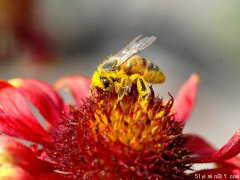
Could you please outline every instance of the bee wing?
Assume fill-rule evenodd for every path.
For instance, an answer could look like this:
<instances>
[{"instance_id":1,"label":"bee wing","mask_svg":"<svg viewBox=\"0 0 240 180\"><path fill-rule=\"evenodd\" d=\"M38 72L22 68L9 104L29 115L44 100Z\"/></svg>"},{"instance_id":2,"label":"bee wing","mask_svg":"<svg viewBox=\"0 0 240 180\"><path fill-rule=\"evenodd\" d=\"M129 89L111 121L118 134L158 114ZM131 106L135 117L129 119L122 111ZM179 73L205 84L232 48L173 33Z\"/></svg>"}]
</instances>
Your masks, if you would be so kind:
<instances>
[{"instance_id":1,"label":"bee wing","mask_svg":"<svg viewBox=\"0 0 240 180\"><path fill-rule=\"evenodd\" d=\"M151 37L147 37L140 39L142 35L139 35L115 55L115 56L119 58L119 62L118 62L117 66L119 66L128 60L128 59L149 46L156 40L156 37L152 36Z\"/></svg>"}]
</instances>

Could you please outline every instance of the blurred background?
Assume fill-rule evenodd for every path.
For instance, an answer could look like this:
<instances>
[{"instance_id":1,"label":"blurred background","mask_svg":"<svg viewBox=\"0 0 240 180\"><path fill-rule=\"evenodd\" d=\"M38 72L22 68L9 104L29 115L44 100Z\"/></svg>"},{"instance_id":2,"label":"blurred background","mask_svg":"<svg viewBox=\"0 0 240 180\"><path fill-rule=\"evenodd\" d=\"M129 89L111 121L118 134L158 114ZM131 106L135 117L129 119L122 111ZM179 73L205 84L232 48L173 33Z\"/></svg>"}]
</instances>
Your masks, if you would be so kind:
<instances>
[{"instance_id":1,"label":"blurred background","mask_svg":"<svg viewBox=\"0 0 240 180\"><path fill-rule=\"evenodd\" d=\"M60 77L76 74L80 74L90 77L98 65L107 56L117 52L138 35L149 36L154 35L159 39L151 46L139 54L151 60L160 67L167 77L166 83L162 85L153 85L159 95L168 98L168 91L175 97L178 90L192 72L198 72L201 77L200 87L194 112L186 125L185 132L195 133L207 138L209 142L218 147L224 144L240 126L240 59L240 2L236 0L228 1L208 0L194 1L190 0L176 1L143 0L121 1L104 0L100 1L88 0L34 0L0 0L0 78L5 80L18 77L40 79L52 83Z\"/></svg>"}]
</instances>

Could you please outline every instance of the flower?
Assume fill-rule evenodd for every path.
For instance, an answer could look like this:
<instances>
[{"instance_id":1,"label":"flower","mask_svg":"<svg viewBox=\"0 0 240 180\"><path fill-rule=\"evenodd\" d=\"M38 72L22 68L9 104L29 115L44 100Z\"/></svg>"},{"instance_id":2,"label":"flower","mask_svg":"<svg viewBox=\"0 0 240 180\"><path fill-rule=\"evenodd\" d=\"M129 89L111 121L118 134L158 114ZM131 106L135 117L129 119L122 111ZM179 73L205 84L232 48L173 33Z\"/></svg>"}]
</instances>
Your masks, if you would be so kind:
<instances>
[{"instance_id":1,"label":"flower","mask_svg":"<svg viewBox=\"0 0 240 180\"><path fill-rule=\"evenodd\" d=\"M17 52L21 52L27 49L31 59L32 60L39 64L48 62L52 60L53 56L51 45L51 41L47 34L40 25L39 21L34 12L34 0L21 0L17 1L11 0L1 0L0 5L0 10L1 14L0 19L1 32L0 33L1 37L0 56L0 61L3 60L5 61L19 54Z\"/></svg>"},{"instance_id":2,"label":"flower","mask_svg":"<svg viewBox=\"0 0 240 180\"><path fill-rule=\"evenodd\" d=\"M64 87L70 90L76 102L73 106L62 99L53 87L43 81L20 79L15 79L8 81L0 81L0 130L2 134L0 138L0 178L13 179L130 179L192 179L203 175L207 176L222 174L222 179L227 179L231 175L237 178L240 173L240 159L237 155L240 151L240 129L236 132L230 140L219 150L215 150L204 140L196 135L182 133L187 118L192 110L194 104L199 78L197 74L193 74L180 90L175 103L173 96L166 101L156 96L152 88L145 109L138 104L138 94L137 87L133 84L121 101L117 101L117 94L113 92L106 92L98 88L93 95L88 96L91 82L88 78L77 76L63 78L57 81L55 85L56 89ZM212 169L194 170L193 165L197 163L215 163L216 167ZM39 111L44 120L41 126L31 107L31 103Z\"/></svg>"}]
</instances>

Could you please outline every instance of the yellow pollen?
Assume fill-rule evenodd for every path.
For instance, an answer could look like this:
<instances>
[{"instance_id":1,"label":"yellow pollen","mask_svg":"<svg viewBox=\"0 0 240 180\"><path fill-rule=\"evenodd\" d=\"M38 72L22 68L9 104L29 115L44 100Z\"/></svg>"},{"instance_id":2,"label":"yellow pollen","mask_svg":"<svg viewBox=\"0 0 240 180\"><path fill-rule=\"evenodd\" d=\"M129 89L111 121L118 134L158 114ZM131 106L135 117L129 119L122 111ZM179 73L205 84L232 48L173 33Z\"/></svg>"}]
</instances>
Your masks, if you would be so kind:
<instances>
[{"instance_id":1,"label":"yellow pollen","mask_svg":"<svg viewBox=\"0 0 240 180\"><path fill-rule=\"evenodd\" d=\"M156 118L160 118L163 117L165 112L164 111L160 111L156 116Z\"/></svg>"},{"instance_id":2,"label":"yellow pollen","mask_svg":"<svg viewBox=\"0 0 240 180\"><path fill-rule=\"evenodd\" d=\"M116 99L114 97L110 104L105 104L107 103L104 99L98 102L98 107L94 114L94 120L92 123L92 128L96 138L98 133L102 135L106 141L111 142L116 142L117 140L136 149L140 149L146 144L151 144L157 141L161 143L166 141L167 137L171 130L167 125L165 118L167 115L165 111L165 105L163 105L163 109L161 111L157 111L153 108L148 108L149 104L148 100L145 109L139 105L139 103L132 100L126 101L127 98L125 98L120 102ZM162 147L161 144L157 145L158 149Z\"/></svg>"},{"instance_id":3,"label":"yellow pollen","mask_svg":"<svg viewBox=\"0 0 240 180\"><path fill-rule=\"evenodd\" d=\"M6 179L4 178L9 179L14 179L18 177L17 169L18 168L13 165L8 163L6 164L4 164L0 165L0 179Z\"/></svg>"},{"instance_id":4,"label":"yellow pollen","mask_svg":"<svg viewBox=\"0 0 240 180\"><path fill-rule=\"evenodd\" d=\"M13 157L2 148L0 150L0 165L7 163L12 163L13 161Z\"/></svg>"},{"instance_id":5,"label":"yellow pollen","mask_svg":"<svg viewBox=\"0 0 240 180\"><path fill-rule=\"evenodd\" d=\"M8 153L1 148L0 151L0 179L9 178L15 178L13 177L17 178L17 167L13 164L14 162L14 158Z\"/></svg>"}]
</instances>

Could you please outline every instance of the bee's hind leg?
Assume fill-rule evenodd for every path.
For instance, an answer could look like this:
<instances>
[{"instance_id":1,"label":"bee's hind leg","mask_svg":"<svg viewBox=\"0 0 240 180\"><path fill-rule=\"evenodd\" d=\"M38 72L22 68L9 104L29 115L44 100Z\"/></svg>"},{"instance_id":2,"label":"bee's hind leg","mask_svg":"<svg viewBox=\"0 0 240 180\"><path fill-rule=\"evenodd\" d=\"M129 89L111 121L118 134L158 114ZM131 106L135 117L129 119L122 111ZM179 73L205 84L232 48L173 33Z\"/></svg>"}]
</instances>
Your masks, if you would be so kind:
<instances>
[{"instance_id":1,"label":"bee's hind leg","mask_svg":"<svg viewBox=\"0 0 240 180\"><path fill-rule=\"evenodd\" d=\"M137 85L137 89L139 94L138 100L141 106L141 107L145 107L146 104L149 96L149 88L146 82L142 77L143 76L141 76L137 74L131 76L131 79L134 83L135 81Z\"/></svg>"}]
</instances>

